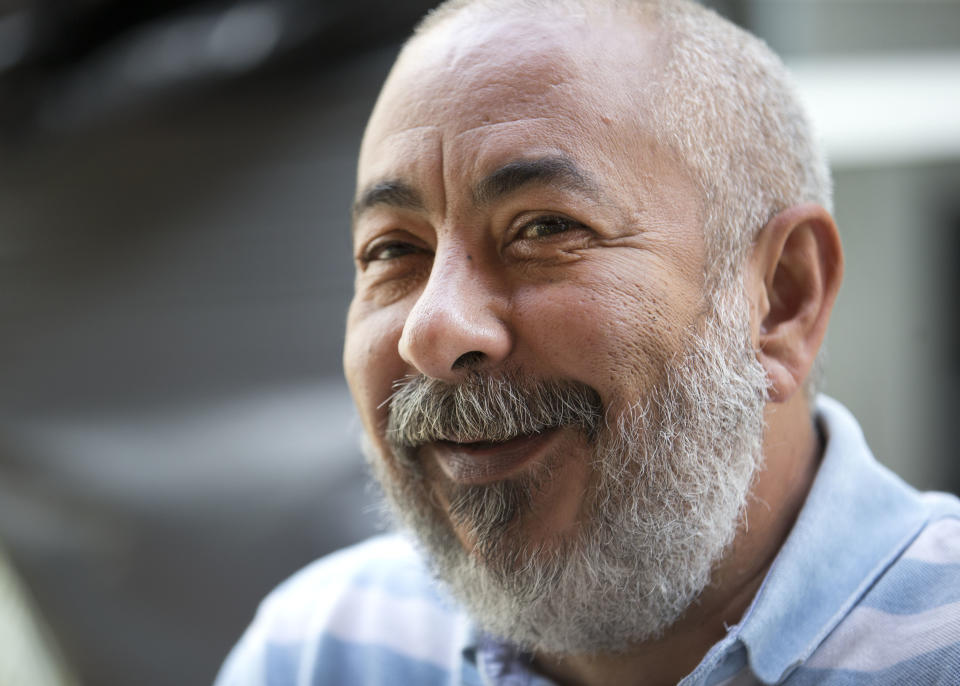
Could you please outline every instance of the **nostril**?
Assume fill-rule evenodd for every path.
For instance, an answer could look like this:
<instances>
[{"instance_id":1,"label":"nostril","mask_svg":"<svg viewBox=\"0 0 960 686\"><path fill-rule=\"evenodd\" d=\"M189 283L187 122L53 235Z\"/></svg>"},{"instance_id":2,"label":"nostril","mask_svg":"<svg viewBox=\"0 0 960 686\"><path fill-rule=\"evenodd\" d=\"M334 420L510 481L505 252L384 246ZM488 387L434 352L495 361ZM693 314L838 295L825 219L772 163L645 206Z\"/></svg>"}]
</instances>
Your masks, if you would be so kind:
<instances>
[{"instance_id":1,"label":"nostril","mask_svg":"<svg viewBox=\"0 0 960 686\"><path fill-rule=\"evenodd\" d=\"M471 369L479 366L485 357L484 353L477 351L470 351L459 356L452 365L452 369Z\"/></svg>"}]
</instances>

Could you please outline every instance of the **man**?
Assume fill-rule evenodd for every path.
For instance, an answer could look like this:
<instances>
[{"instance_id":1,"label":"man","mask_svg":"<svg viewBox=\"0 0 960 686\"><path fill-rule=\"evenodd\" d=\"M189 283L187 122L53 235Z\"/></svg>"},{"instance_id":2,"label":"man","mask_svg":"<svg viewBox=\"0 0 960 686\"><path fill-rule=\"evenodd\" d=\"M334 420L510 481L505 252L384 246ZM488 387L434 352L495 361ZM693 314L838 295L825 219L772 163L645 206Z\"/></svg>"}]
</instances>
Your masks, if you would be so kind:
<instances>
[{"instance_id":1,"label":"man","mask_svg":"<svg viewBox=\"0 0 960 686\"><path fill-rule=\"evenodd\" d=\"M429 15L398 57L370 119L360 154L354 221L356 289L347 324L344 368L369 439L370 462L407 534L379 538L310 566L270 596L219 676L219 684L477 684L960 683L960 504L950 496L918 494L873 462L853 417L824 397L814 405L816 360L841 278L842 253L830 206L830 178L782 66L763 44L693 3L604 0L453 0Z\"/></svg>"}]
</instances>

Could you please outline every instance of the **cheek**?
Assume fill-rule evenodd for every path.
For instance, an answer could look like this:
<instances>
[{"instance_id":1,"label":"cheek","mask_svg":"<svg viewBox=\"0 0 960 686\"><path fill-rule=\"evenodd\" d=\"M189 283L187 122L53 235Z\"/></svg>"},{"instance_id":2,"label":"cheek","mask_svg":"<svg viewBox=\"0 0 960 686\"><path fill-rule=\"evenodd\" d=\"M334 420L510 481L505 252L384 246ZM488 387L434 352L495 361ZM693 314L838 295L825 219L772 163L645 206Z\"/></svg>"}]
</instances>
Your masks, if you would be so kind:
<instances>
[{"instance_id":1,"label":"cheek","mask_svg":"<svg viewBox=\"0 0 960 686\"><path fill-rule=\"evenodd\" d=\"M660 380L666 363L677 346L682 329L681 318L668 305L663 291L654 284L635 283L625 279L612 279L601 283L540 286L537 293L527 293L515 301L518 308L518 321L524 322L521 336L532 350L533 356L545 369L588 384L600 393L605 404L624 397L635 397L637 389L647 388Z\"/></svg>"},{"instance_id":2,"label":"cheek","mask_svg":"<svg viewBox=\"0 0 960 686\"><path fill-rule=\"evenodd\" d=\"M347 322L344 350L344 369L346 379L367 431L376 441L385 426L387 411L382 405L392 392L394 382L405 374L405 369L398 351L398 344L403 322L384 309L370 315L357 313L352 305Z\"/></svg>"},{"instance_id":3,"label":"cheek","mask_svg":"<svg viewBox=\"0 0 960 686\"><path fill-rule=\"evenodd\" d=\"M664 290L650 285L623 281L612 287L609 295L611 302L608 306L615 324L614 335L619 345L615 352L617 359L613 363L628 364L636 371L643 372L647 382L658 380L663 367L678 348L687 319L685 310L670 300Z\"/></svg>"}]
</instances>

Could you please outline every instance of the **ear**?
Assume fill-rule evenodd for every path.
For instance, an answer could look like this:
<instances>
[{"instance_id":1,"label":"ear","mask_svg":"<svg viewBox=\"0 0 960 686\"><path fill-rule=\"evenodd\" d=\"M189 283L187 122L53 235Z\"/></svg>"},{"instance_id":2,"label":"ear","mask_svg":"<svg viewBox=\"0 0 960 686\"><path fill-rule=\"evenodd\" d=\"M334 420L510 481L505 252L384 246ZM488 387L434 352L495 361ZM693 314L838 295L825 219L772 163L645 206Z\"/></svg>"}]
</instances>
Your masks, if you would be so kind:
<instances>
[{"instance_id":1,"label":"ear","mask_svg":"<svg viewBox=\"0 0 960 686\"><path fill-rule=\"evenodd\" d=\"M758 359L766 371L770 385L770 400L785 403L802 385L809 374L824 337L832 308L842 279L843 253L835 221L825 209L816 204L804 204L781 211L760 231L753 245L749 261L748 287L753 308L751 323Z\"/></svg>"}]
</instances>

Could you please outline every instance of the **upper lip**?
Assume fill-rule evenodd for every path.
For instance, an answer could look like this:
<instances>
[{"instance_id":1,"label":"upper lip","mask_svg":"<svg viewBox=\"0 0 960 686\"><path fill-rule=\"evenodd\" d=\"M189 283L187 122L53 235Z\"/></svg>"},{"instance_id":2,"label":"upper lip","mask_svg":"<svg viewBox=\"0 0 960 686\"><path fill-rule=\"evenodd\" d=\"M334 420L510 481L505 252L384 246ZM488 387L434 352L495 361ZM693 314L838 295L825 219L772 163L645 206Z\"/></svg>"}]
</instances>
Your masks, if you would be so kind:
<instances>
[{"instance_id":1,"label":"upper lip","mask_svg":"<svg viewBox=\"0 0 960 686\"><path fill-rule=\"evenodd\" d=\"M439 431L423 440L419 441L414 444L408 444L407 447L417 448L427 445L444 445L450 447L459 447L469 449L478 449L493 448L507 444L518 439L532 438L549 432L559 427L553 426L548 426L532 432L513 435L505 438L499 437L458 435L454 432Z\"/></svg>"},{"instance_id":2,"label":"upper lip","mask_svg":"<svg viewBox=\"0 0 960 686\"><path fill-rule=\"evenodd\" d=\"M532 437L538 435L543 432L537 432L530 434L523 434L512 436L506 439L501 439L493 440L485 438L459 438L455 440L437 439L434 443L460 447L470 449L479 449L494 448L518 439Z\"/></svg>"}]
</instances>

